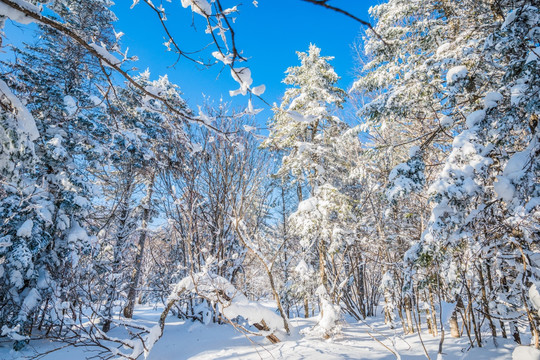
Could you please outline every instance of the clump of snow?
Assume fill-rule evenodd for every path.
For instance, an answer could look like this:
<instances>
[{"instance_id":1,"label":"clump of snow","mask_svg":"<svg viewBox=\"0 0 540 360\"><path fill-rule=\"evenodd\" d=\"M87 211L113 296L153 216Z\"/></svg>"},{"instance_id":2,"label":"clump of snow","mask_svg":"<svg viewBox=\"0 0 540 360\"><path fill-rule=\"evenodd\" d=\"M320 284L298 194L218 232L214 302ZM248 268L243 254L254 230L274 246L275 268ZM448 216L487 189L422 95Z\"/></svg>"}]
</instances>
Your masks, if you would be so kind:
<instances>
[{"instance_id":1,"label":"clump of snow","mask_svg":"<svg viewBox=\"0 0 540 360\"><path fill-rule=\"evenodd\" d=\"M494 184L494 189L496 193L498 198L503 199L506 203L510 202L513 198L514 196L515 188L507 177L501 176L497 176L497 180Z\"/></svg>"},{"instance_id":2,"label":"clump of snow","mask_svg":"<svg viewBox=\"0 0 540 360\"><path fill-rule=\"evenodd\" d=\"M248 115L256 115L262 111L264 109L255 109L253 106L252 100L250 98L248 101L248 106L245 112Z\"/></svg>"},{"instance_id":3,"label":"clump of snow","mask_svg":"<svg viewBox=\"0 0 540 360\"><path fill-rule=\"evenodd\" d=\"M512 355L512 360L540 360L540 350L533 348L535 347L527 346L517 346L513 352Z\"/></svg>"},{"instance_id":4,"label":"clump of snow","mask_svg":"<svg viewBox=\"0 0 540 360\"><path fill-rule=\"evenodd\" d=\"M539 290L536 283L535 285L534 282L529 289L529 298L533 306L537 311L540 316L540 295Z\"/></svg>"},{"instance_id":5,"label":"clump of snow","mask_svg":"<svg viewBox=\"0 0 540 360\"><path fill-rule=\"evenodd\" d=\"M250 69L246 67L236 68L231 69L231 75L235 81L240 84L240 88L236 90L230 92L230 96L235 96L239 94L246 95L248 90L251 85L253 81L251 77L251 73Z\"/></svg>"},{"instance_id":6,"label":"clump of snow","mask_svg":"<svg viewBox=\"0 0 540 360\"><path fill-rule=\"evenodd\" d=\"M113 55L103 46L98 45L94 43L90 43L89 46L93 48L99 55L102 59L107 60L104 63L105 66L109 66L113 65L117 66L121 64L122 61L117 58Z\"/></svg>"},{"instance_id":7,"label":"clump of snow","mask_svg":"<svg viewBox=\"0 0 540 360\"><path fill-rule=\"evenodd\" d=\"M452 125L453 127L454 122L453 118L449 116L445 115L444 114L441 118L440 123L441 127L446 128L450 128Z\"/></svg>"},{"instance_id":8,"label":"clump of snow","mask_svg":"<svg viewBox=\"0 0 540 360\"><path fill-rule=\"evenodd\" d=\"M340 307L337 305L335 305L326 300L322 300L322 315L320 318L318 325L322 328L327 331L332 331L336 329L336 324L339 320L340 312Z\"/></svg>"},{"instance_id":9,"label":"clump of snow","mask_svg":"<svg viewBox=\"0 0 540 360\"><path fill-rule=\"evenodd\" d=\"M72 96L67 95L67 96L64 97L64 104L69 115L74 115L77 110L77 104L75 100Z\"/></svg>"},{"instance_id":10,"label":"clump of snow","mask_svg":"<svg viewBox=\"0 0 540 360\"><path fill-rule=\"evenodd\" d=\"M524 98L525 92L527 88L527 84L524 83L524 81L520 80L510 89L511 97L511 104L515 106L519 105L520 101Z\"/></svg>"},{"instance_id":11,"label":"clump of snow","mask_svg":"<svg viewBox=\"0 0 540 360\"><path fill-rule=\"evenodd\" d=\"M39 292L34 288L32 288L27 295L24 300L18 317L19 317L20 320L25 321L34 308L40 303L42 298Z\"/></svg>"},{"instance_id":12,"label":"clump of snow","mask_svg":"<svg viewBox=\"0 0 540 360\"><path fill-rule=\"evenodd\" d=\"M240 87L239 89L229 91L230 96L235 96L239 94L246 95L249 90L255 95L259 96L263 94L265 90L265 85L261 85L251 88L253 81L251 74L251 70L245 66L240 68L231 68L231 75L235 81L239 83Z\"/></svg>"},{"instance_id":13,"label":"clump of snow","mask_svg":"<svg viewBox=\"0 0 540 360\"><path fill-rule=\"evenodd\" d=\"M28 219L21 225L17 231L17 236L22 237L28 238L31 236L33 227L33 221L30 219Z\"/></svg>"},{"instance_id":14,"label":"clump of snow","mask_svg":"<svg viewBox=\"0 0 540 360\"><path fill-rule=\"evenodd\" d=\"M252 89L252 93L255 95L259 96L263 94L265 92L266 88L264 84L262 85L257 86L253 88Z\"/></svg>"},{"instance_id":15,"label":"clump of snow","mask_svg":"<svg viewBox=\"0 0 540 360\"><path fill-rule=\"evenodd\" d=\"M418 155L420 155L421 149L419 146L412 146L409 150L409 157L414 157Z\"/></svg>"},{"instance_id":16,"label":"clump of snow","mask_svg":"<svg viewBox=\"0 0 540 360\"><path fill-rule=\"evenodd\" d=\"M151 329L149 333L146 337L145 342L144 353L144 357L147 358L152 348L157 341L161 337L162 333L160 325L156 325L151 328Z\"/></svg>"},{"instance_id":17,"label":"clump of snow","mask_svg":"<svg viewBox=\"0 0 540 360\"><path fill-rule=\"evenodd\" d=\"M293 110L286 111L294 121L299 122L312 122L318 119L318 117L313 115L307 115L305 116L298 112Z\"/></svg>"},{"instance_id":18,"label":"clump of snow","mask_svg":"<svg viewBox=\"0 0 540 360\"><path fill-rule=\"evenodd\" d=\"M191 142L191 153L194 154L203 151L203 149L202 145L193 142L192 144Z\"/></svg>"},{"instance_id":19,"label":"clump of snow","mask_svg":"<svg viewBox=\"0 0 540 360\"><path fill-rule=\"evenodd\" d=\"M311 212L317 209L318 199L315 197L311 197L305 200L304 200L298 204L298 212Z\"/></svg>"},{"instance_id":20,"label":"clump of snow","mask_svg":"<svg viewBox=\"0 0 540 360\"><path fill-rule=\"evenodd\" d=\"M437 56L441 56L442 55L450 49L452 45L450 42L449 42L441 44L438 48L437 47L436 54Z\"/></svg>"},{"instance_id":21,"label":"clump of snow","mask_svg":"<svg viewBox=\"0 0 540 360\"><path fill-rule=\"evenodd\" d=\"M503 99L503 95L498 92L489 92L484 98L484 104L486 109L493 108L497 106L499 102Z\"/></svg>"},{"instance_id":22,"label":"clump of snow","mask_svg":"<svg viewBox=\"0 0 540 360\"><path fill-rule=\"evenodd\" d=\"M14 327L10 329L7 325L3 325L1 331L0 336L7 336L13 340L16 341L20 341L29 339L29 337L27 336L20 335L20 324L18 324Z\"/></svg>"},{"instance_id":23,"label":"clump of snow","mask_svg":"<svg viewBox=\"0 0 540 360\"><path fill-rule=\"evenodd\" d=\"M258 129L255 127L247 125L243 125L244 130L247 132L254 132Z\"/></svg>"},{"instance_id":24,"label":"clump of snow","mask_svg":"<svg viewBox=\"0 0 540 360\"><path fill-rule=\"evenodd\" d=\"M224 55L220 52L218 51L214 51L213 53L212 51L212 56L218 60L222 62L226 65L228 65L232 63L232 54L228 54Z\"/></svg>"},{"instance_id":25,"label":"clump of snow","mask_svg":"<svg viewBox=\"0 0 540 360\"><path fill-rule=\"evenodd\" d=\"M12 245L13 244L11 240L11 236L10 235L6 235L8 236L0 237L0 248L4 247L6 248ZM2 276L2 271L0 271L0 276Z\"/></svg>"},{"instance_id":26,"label":"clump of snow","mask_svg":"<svg viewBox=\"0 0 540 360\"><path fill-rule=\"evenodd\" d=\"M301 276L302 276L310 272L310 268L306 262L303 259L299 261L299 262L295 268L294 271Z\"/></svg>"},{"instance_id":27,"label":"clump of snow","mask_svg":"<svg viewBox=\"0 0 540 360\"><path fill-rule=\"evenodd\" d=\"M181 3L184 8L191 7L191 10L196 13L201 15L202 16L210 16L212 13L211 5L205 0L181 0Z\"/></svg>"},{"instance_id":28,"label":"clump of snow","mask_svg":"<svg viewBox=\"0 0 540 360\"><path fill-rule=\"evenodd\" d=\"M535 48L530 51L526 60L526 64L527 64L533 61L539 61L540 59L540 46Z\"/></svg>"},{"instance_id":29,"label":"clump of snow","mask_svg":"<svg viewBox=\"0 0 540 360\"><path fill-rule=\"evenodd\" d=\"M508 25L512 23L515 19L517 15L517 11L515 10L510 11L505 19L505 20L501 26L502 29L504 29L508 27Z\"/></svg>"},{"instance_id":30,"label":"clump of snow","mask_svg":"<svg viewBox=\"0 0 540 360\"><path fill-rule=\"evenodd\" d=\"M94 95L91 95L89 98L95 106L105 106L104 103L105 103L104 99L100 99L100 98Z\"/></svg>"},{"instance_id":31,"label":"clump of snow","mask_svg":"<svg viewBox=\"0 0 540 360\"><path fill-rule=\"evenodd\" d=\"M88 241L89 237L85 229L80 226L77 221L72 221L72 226L67 236L68 243L69 242L75 242L79 240L82 241Z\"/></svg>"},{"instance_id":32,"label":"clump of snow","mask_svg":"<svg viewBox=\"0 0 540 360\"><path fill-rule=\"evenodd\" d=\"M466 124L469 129L477 125L480 121L484 120L484 119L486 115L486 111L484 110L477 110L468 115L466 119Z\"/></svg>"},{"instance_id":33,"label":"clump of snow","mask_svg":"<svg viewBox=\"0 0 540 360\"><path fill-rule=\"evenodd\" d=\"M333 304L329 301L329 297L325 287L321 285L317 288L316 293L319 298L321 306L321 312L316 326L306 332L320 337L327 338L337 334L341 332L341 328L339 324L341 310L339 305Z\"/></svg>"},{"instance_id":34,"label":"clump of snow","mask_svg":"<svg viewBox=\"0 0 540 360\"><path fill-rule=\"evenodd\" d=\"M209 116L204 113L200 105L198 107L199 111L199 115L198 115L197 119L202 121L204 123L208 125L210 125L213 121L213 119L209 117Z\"/></svg>"},{"instance_id":35,"label":"clump of snow","mask_svg":"<svg viewBox=\"0 0 540 360\"><path fill-rule=\"evenodd\" d=\"M447 73L447 78L446 76L447 84L451 85L457 81L466 77L468 73L467 67L462 65L451 68Z\"/></svg>"},{"instance_id":36,"label":"clump of snow","mask_svg":"<svg viewBox=\"0 0 540 360\"><path fill-rule=\"evenodd\" d=\"M508 161L503 171L503 175L511 179L516 180L520 178L524 175L524 167L527 162L528 158L530 154L530 148L520 152L516 152Z\"/></svg>"}]
</instances>

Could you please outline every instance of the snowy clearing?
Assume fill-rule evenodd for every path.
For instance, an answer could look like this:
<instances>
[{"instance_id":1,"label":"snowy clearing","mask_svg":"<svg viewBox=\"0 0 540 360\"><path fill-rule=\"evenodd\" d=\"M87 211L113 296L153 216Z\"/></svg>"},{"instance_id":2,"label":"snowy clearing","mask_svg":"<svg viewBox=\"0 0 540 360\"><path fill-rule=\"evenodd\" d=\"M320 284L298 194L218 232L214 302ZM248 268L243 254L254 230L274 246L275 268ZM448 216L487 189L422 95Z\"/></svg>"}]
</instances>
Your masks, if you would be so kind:
<instances>
[{"instance_id":1,"label":"snowy clearing","mask_svg":"<svg viewBox=\"0 0 540 360\"><path fill-rule=\"evenodd\" d=\"M171 315L167 320L163 336L154 346L147 359L152 360L185 360L236 359L240 360L257 359L286 359L295 360L324 359L374 359L387 360L396 359L396 356L369 335L371 334L385 345L398 353L402 359L426 359L417 333L403 336L400 328L392 330L378 317L362 322L356 322L352 319L342 324L342 334L333 339L323 340L319 337L301 335L302 331L316 325L317 318L292 318L291 323L294 327L291 335L278 344L272 344L261 337L246 336L227 324L212 324L205 325L197 321L181 320ZM456 339L446 335L443 354L445 360L509 360L515 346L512 342L498 339L499 347L495 348L485 333L487 344L483 349L474 348L468 352L468 340L464 337ZM23 359L61 347L61 344L40 340L31 342L25 350L19 353L12 351L9 343L0 343L0 360ZM80 348L68 347L43 356L42 360L62 360L85 359L94 355L97 349L85 347ZM148 327L156 326L162 307L141 306L136 308L134 319ZM421 336L432 359L436 359L439 339L432 336L424 329ZM118 328L111 330L111 335L116 336L122 335Z\"/></svg>"}]
</instances>

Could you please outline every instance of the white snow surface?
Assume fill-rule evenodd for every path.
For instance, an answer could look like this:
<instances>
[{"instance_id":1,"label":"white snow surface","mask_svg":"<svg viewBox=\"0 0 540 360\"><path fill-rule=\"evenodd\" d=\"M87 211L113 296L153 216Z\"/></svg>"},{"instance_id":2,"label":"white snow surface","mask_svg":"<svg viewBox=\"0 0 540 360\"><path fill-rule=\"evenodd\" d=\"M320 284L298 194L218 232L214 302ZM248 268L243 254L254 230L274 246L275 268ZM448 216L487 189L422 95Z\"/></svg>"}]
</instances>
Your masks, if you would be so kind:
<instances>
[{"instance_id":1,"label":"white snow surface","mask_svg":"<svg viewBox=\"0 0 540 360\"><path fill-rule=\"evenodd\" d=\"M540 360L540 350L534 348L530 346L517 346L512 355L512 360Z\"/></svg>"},{"instance_id":2,"label":"white snow surface","mask_svg":"<svg viewBox=\"0 0 540 360\"><path fill-rule=\"evenodd\" d=\"M421 148L418 146L411 146L413 147L409 148L409 157L413 157L419 155L420 151L421 153Z\"/></svg>"},{"instance_id":3,"label":"white snow surface","mask_svg":"<svg viewBox=\"0 0 540 360\"><path fill-rule=\"evenodd\" d=\"M493 184L497 197L503 200L508 203L514 198L515 188L511 182L507 177L502 176L498 176L497 181Z\"/></svg>"},{"instance_id":4,"label":"white snow surface","mask_svg":"<svg viewBox=\"0 0 540 360\"><path fill-rule=\"evenodd\" d=\"M393 360L397 358L382 345L371 338L369 334L374 336L385 345L398 352L402 359L426 359L417 334L403 335L400 330L392 330L384 323L381 317L369 318L364 322L357 322L349 318L342 325L342 335L326 340L316 336L301 336L300 332L314 326L318 318L291 318L293 328L291 336L286 336L280 343L272 344L264 337L246 336L227 324L212 324L206 325L196 322L182 320L170 315L167 320L162 338L157 341L148 355L146 360L251 360L255 359L272 360L278 359L297 360L340 360L344 359L365 360ZM443 348L444 360L510 360L516 346L509 340L499 339L499 347L495 348L489 337L482 348L474 348L467 352L469 346L466 336L457 339L446 335ZM60 347L62 343L53 343L47 340L34 340L21 352L12 351L9 343L0 344L0 359L5 360L20 359ZM64 360L85 359L95 354L102 349L84 347L80 348L67 347L44 356L42 360ZM154 331L163 308L150 306L137 306L134 316L135 321ZM422 330L422 338L432 360L437 358L439 338L431 336L423 325ZM536 352L532 348L523 346L516 349L518 356L534 356ZM109 335L119 338L127 337L121 326L110 330ZM538 360L538 357L514 357L514 360ZM267 309L272 311L268 301ZM146 341L151 340L152 336L148 336Z\"/></svg>"},{"instance_id":5,"label":"white snow surface","mask_svg":"<svg viewBox=\"0 0 540 360\"><path fill-rule=\"evenodd\" d=\"M297 211L300 212L309 212L314 211L317 209L318 199L315 197L311 197L305 200L304 200L298 204L298 208Z\"/></svg>"},{"instance_id":6,"label":"white snow surface","mask_svg":"<svg viewBox=\"0 0 540 360\"><path fill-rule=\"evenodd\" d=\"M524 175L524 167L526 164L530 153L529 148L525 150L520 152L516 152L508 161L503 171L503 175L513 180L516 180L520 178Z\"/></svg>"},{"instance_id":7,"label":"white snow surface","mask_svg":"<svg viewBox=\"0 0 540 360\"><path fill-rule=\"evenodd\" d=\"M539 61L540 59L540 46L533 49L531 49L527 58L526 63L528 63L534 61Z\"/></svg>"},{"instance_id":8,"label":"white snow surface","mask_svg":"<svg viewBox=\"0 0 540 360\"><path fill-rule=\"evenodd\" d=\"M317 116L311 115L307 115L305 116L298 112L293 110L286 111L294 121L299 122L305 122L310 123L320 118Z\"/></svg>"}]
</instances>

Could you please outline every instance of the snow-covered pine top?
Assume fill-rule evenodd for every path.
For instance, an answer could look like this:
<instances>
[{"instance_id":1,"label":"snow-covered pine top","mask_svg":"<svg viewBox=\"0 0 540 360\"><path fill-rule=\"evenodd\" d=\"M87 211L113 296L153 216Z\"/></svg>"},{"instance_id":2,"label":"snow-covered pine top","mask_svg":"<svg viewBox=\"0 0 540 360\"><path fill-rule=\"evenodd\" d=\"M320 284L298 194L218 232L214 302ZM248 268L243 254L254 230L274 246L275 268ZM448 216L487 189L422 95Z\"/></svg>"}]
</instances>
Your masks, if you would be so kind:
<instances>
[{"instance_id":1,"label":"snow-covered pine top","mask_svg":"<svg viewBox=\"0 0 540 360\"><path fill-rule=\"evenodd\" d=\"M307 176L311 178L321 175L332 170L331 165L339 162L329 160L330 156L335 156L338 152L329 149L339 144L339 138L349 129L346 124L333 114L337 108L341 108L347 94L335 85L339 78L332 67L328 62L333 58L321 56L319 48L311 44L308 53L297 52L302 65L288 68L284 83L291 86L286 90L281 105L273 107L274 115L269 124L270 136L263 142L263 146L275 150L286 150L290 152L283 160L279 175L284 176L290 173L297 179ZM319 181L320 185L325 181Z\"/></svg>"}]
</instances>

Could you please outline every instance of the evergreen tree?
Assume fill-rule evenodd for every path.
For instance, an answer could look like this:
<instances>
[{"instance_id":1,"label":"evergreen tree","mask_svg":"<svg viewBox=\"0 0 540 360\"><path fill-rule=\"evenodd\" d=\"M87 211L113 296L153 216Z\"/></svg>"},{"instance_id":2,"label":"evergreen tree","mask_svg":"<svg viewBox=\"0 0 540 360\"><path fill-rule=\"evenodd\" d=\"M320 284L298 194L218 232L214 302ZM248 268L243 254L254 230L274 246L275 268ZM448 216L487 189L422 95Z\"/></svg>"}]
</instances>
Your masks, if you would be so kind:
<instances>
[{"instance_id":1,"label":"evergreen tree","mask_svg":"<svg viewBox=\"0 0 540 360\"><path fill-rule=\"evenodd\" d=\"M42 39L38 45L29 45L24 49L14 49L19 58L14 62L4 64L11 72L3 76L4 93L10 103L3 113L4 124L3 128L5 153L11 158L4 163L1 185L7 196L2 198L0 206L3 222L1 235L9 245L4 247L1 255L4 259L1 274L2 310L0 314L4 328L3 333L22 341L31 331L33 314L44 306L42 319L53 324L59 323L65 313L64 303L78 301L71 281L80 258L92 245L93 237L88 235L88 227L85 219L89 212L92 191L87 182L87 173L81 164L94 156L92 152L100 135L99 115L95 105L96 94L95 83L103 79L99 77L99 63L88 55L85 50L51 28L43 27L39 30ZM51 4L51 9L57 11L88 40L116 43L111 25L115 18L108 8L111 3L97 0L84 3L59 1ZM26 102L26 108L11 96L6 81L14 88L17 96ZM16 108L18 123L14 122L10 113ZM18 151L14 151L14 142L21 144ZM19 341L14 347L20 348L23 342Z\"/></svg>"},{"instance_id":2,"label":"evergreen tree","mask_svg":"<svg viewBox=\"0 0 540 360\"><path fill-rule=\"evenodd\" d=\"M293 86L286 90L281 106L274 106L274 116L270 123L270 135L263 143L263 147L285 152L281 166L276 175L285 180L290 178L297 184L299 201L298 209L291 217L291 226L293 233L299 237L301 246L305 249L305 254L314 254L303 260L307 265L318 258L318 291L322 314L319 327L323 336L330 336L336 329L336 322L339 317L339 290L336 283L337 275L329 281L327 268L331 258L341 250L343 246L354 241L353 213L354 203L353 198L346 193L348 184L352 180L349 176L354 165L350 151L358 148L357 132L335 115L336 111L342 107L346 93L335 85L339 78L329 63L330 57L321 57L319 48L311 44L308 53L297 53L302 65L289 68L284 83ZM303 200L303 188L309 190L310 198Z\"/></svg>"}]
</instances>

